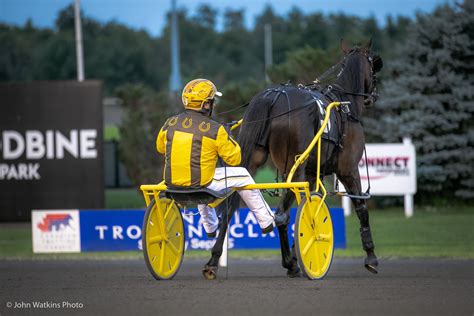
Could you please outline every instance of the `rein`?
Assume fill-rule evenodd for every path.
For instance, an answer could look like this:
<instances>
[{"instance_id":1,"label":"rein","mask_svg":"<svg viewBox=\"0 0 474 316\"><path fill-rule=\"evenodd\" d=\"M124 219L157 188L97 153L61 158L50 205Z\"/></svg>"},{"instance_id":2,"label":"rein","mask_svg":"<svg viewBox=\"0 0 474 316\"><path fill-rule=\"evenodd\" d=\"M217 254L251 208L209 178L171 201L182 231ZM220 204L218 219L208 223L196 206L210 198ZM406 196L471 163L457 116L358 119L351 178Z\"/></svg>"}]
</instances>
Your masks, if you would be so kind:
<instances>
[{"instance_id":1,"label":"rein","mask_svg":"<svg viewBox=\"0 0 474 316\"><path fill-rule=\"evenodd\" d=\"M247 107L250 103L251 102L247 102L247 103L241 105L237 107L227 111L221 112L218 113L218 115L226 114L229 113L239 110L239 109Z\"/></svg>"},{"instance_id":2,"label":"rein","mask_svg":"<svg viewBox=\"0 0 474 316\"><path fill-rule=\"evenodd\" d=\"M316 78L312 83L306 85L309 86L314 84L318 84L320 83L324 80L331 74L335 71L336 67L343 63L347 57L348 57L354 53L356 51L352 51L350 52L335 64L332 66L321 75ZM337 75L338 78L341 72Z\"/></svg>"},{"instance_id":3,"label":"rein","mask_svg":"<svg viewBox=\"0 0 474 316\"><path fill-rule=\"evenodd\" d=\"M328 85L328 90L331 91L331 90L334 91L350 95L359 96L363 96L369 98L373 95L371 94L359 92L348 92L343 89L344 88L339 85L340 84L334 83L332 85Z\"/></svg>"},{"instance_id":4,"label":"rein","mask_svg":"<svg viewBox=\"0 0 474 316\"><path fill-rule=\"evenodd\" d=\"M364 102L364 106L372 105L377 101L378 97L376 86L377 80L376 75L374 71L374 62L373 57L369 56L364 53L364 55L369 61L372 79L372 90L370 93L358 92L352 92L346 91L343 87L336 83L331 84L326 87L327 92L334 91L348 95L359 96L365 97ZM344 63L347 58L357 51L356 50L352 50L338 62L332 66L320 76L315 79L312 83L305 86L318 85L324 80L331 74L335 71L336 67L342 64L343 66L342 68L336 77L337 78L341 75L344 69Z\"/></svg>"},{"instance_id":5,"label":"rein","mask_svg":"<svg viewBox=\"0 0 474 316\"><path fill-rule=\"evenodd\" d=\"M282 113L263 119L251 121L243 121L242 124L248 124L260 122L274 119L288 114L302 109L308 106L313 104L315 102L314 98L313 100L311 100L305 104L301 106L297 107Z\"/></svg>"}]
</instances>

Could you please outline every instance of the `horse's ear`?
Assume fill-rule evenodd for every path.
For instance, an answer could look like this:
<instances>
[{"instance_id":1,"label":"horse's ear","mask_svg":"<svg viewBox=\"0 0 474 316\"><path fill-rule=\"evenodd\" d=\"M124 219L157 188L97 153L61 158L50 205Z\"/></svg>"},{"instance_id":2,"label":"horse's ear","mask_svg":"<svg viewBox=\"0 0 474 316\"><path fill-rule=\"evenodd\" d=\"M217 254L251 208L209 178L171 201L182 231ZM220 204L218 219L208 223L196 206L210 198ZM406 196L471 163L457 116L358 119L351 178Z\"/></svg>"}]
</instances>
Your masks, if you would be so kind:
<instances>
[{"instance_id":1,"label":"horse's ear","mask_svg":"<svg viewBox=\"0 0 474 316\"><path fill-rule=\"evenodd\" d=\"M365 52L369 52L371 50L372 46L372 38L370 38L368 42L364 47L364 49L367 51Z\"/></svg>"},{"instance_id":2,"label":"horse's ear","mask_svg":"<svg viewBox=\"0 0 474 316\"><path fill-rule=\"evenodd\" d=\"M343 39L345 38L341 38L341 50L342 50L344 54L348 54L350 51L350 49L347 44L345 40Z\"/></svg>"}]
</instances>

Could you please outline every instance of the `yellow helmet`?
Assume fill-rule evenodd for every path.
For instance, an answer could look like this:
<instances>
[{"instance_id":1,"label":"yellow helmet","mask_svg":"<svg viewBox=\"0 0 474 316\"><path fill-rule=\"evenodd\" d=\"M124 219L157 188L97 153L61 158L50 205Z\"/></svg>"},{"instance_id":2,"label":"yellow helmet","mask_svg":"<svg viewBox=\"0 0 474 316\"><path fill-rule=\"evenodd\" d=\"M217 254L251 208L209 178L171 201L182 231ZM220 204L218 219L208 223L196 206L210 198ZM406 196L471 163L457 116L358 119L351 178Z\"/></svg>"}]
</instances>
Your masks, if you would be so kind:
<instances>
[{"instance_id":1,"label":"yellow helmet","mask_svg":"<svg viewBox=\"0 0 474 316\"><path fill-rule=\"evenodd\" d=\"M182 101L185 108L199 111L202 109L204 102L212 100L216 96L222 96L222 93L218 91L216 87L210 80L204 79L195 79L186 84L183 90L182 95Z\"/></svg>"}]
</instances>

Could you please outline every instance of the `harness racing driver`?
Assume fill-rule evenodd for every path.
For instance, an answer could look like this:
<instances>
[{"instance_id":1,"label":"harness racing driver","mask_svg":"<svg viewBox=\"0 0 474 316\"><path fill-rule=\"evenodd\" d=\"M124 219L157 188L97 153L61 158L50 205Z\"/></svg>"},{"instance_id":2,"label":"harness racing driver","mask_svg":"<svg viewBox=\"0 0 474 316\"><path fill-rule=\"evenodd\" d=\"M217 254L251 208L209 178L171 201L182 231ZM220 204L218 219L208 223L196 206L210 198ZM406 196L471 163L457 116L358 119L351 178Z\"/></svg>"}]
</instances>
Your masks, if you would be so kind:
<instances>
[{"instance_id":1,"label":"harness racing driver","mask_svg":"<svg viewBox=\"0 0 474 316\"><path fill-rule=\"evenodd\" d=\"M210 119L212 113L216 96L222 96L213 83L206 79L195 79L186 84L182 93L182 100L185 111L175 116L168 118L158 135L156 142L157 151L165 156L164 178L166 186L177 188L207 188L214 191L221 191L228 188L239 187L256 183L245 167L237 167L241 161L241 150L237 142L233 140L222 124ZM255 216L263 233L266 234L272 231L274 227L274 215L259 190L238 190L239 195ZM198 208L204 228L208 237L215 237L219 224L215 209L201 203ZM218 156L230 167L216 167Z\"/></svg>"}]
</instances>

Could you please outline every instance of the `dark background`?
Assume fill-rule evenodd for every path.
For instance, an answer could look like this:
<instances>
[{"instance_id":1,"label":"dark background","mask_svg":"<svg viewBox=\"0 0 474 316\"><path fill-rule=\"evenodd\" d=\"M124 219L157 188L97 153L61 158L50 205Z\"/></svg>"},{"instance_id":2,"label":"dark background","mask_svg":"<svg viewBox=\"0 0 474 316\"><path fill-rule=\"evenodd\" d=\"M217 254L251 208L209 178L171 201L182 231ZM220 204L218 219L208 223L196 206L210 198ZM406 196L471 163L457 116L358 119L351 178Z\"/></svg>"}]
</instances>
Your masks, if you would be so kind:
<instances>
[{"instance_id":1,"label":"dark background","mask_svg":"<svg viewBox=\"0 0 474 316\"><path fill-rule=\"evenodd\" d=\"M57 82L10 83L0 84L0 131L7 130L14 130L25 136L25 130L40 130L43 134L47 130L58 130L68 138L71 130L93 129L97 130L96 146L97 158L93 159L85 159L75 158L66 151L63 159L51 159L27 160L24 153L18 160L4 160L1 154L0 163L12 164L27 163L39 163L40 180L0 180L0 221L29 220L32 209L43 209L100 208L104 206L103 146L102 105L102 84L98 81L89 81L81 83L70 81L59 81Z\"/></svg>"}]
</instances>

